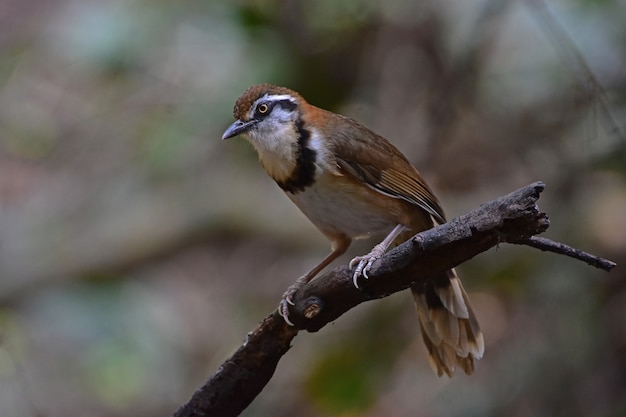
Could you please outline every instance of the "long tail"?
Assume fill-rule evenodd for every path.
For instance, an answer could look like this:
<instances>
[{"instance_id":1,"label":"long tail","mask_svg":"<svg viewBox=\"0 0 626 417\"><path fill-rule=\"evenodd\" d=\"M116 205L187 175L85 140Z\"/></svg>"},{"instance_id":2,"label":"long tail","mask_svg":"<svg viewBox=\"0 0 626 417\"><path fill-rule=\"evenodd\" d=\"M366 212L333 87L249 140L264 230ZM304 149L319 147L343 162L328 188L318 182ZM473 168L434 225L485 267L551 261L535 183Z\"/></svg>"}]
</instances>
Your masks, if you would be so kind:
<instances>
[{"instance_id":1,"label":"long tail","mask_svg":"<svg viewBox=\"0 0 626 417\"><path fill-rule=\"evenodd\" d=\"M455 270L451 269L442 275L426 281L416 283L410 287L416 304L423 339L429 352L429 359L431 366L438 376L442 376L444 371L450 378L454 373L458 365L466 374L471 374L474 369L474 360L480 359L484 352L484 339L475 316L470 306L468 297Z\"/></svg>"}]
</instances>

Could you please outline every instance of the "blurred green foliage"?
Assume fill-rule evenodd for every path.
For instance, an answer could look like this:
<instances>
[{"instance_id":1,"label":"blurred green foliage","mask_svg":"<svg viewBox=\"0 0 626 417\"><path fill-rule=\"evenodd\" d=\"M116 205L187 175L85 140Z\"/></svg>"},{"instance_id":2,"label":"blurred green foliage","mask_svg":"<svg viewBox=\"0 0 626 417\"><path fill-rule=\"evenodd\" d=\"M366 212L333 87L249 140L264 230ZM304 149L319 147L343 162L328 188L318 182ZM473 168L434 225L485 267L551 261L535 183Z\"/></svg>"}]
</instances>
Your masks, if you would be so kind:
<instances>
[{"instance_id":1,"label":"blurred green foliage","mask_svg":"<svg viewBox=\"0 0 626 417\"><path fill-rule=\"evenodd\" d=\"M398 309L385 305L386 308L379 308L370 312L352 329L335 342L335 346L329 346L311 364L306 386L312 402L330 415L354 414L365 410L375 403L378 394L388 380L397 359L407 344L406 335L399 326L392 325L398 322Z\"/></svg>"}]
</instances>

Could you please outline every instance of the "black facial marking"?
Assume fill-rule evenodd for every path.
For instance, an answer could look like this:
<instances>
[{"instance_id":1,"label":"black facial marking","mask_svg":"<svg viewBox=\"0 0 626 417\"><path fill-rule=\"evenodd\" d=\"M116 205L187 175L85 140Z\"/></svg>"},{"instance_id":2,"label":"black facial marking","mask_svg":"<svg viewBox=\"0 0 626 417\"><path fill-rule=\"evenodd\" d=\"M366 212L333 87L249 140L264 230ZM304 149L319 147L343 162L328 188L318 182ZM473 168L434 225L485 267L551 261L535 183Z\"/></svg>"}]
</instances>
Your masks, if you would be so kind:
<instances>
[{"instance_id":1,"label":"black facial marking","mask_svg":"<svg viewBox=\"0 0 626 417\"><path fill-rule=\"evenodd\" d=\"M275 104L284 109L290 111L294 111L298 105L289 99L284 99L279 101L275 102Z\"/></svg>"},{"instance_id":2,"label":"black facial marking","mask_svg":"<svg viewBox=\"0 0 626 417\"><path fill-rule=\"evenodd\" d=\"M302 120L296 121L296 132L298 136L296 148L296 165L290 176L284 181L277 181L278 186L286 192L294 194L305 190L306 188L314 183L315 171L316 151L308 147L310 139L310 131L305 128ZM288 102L295 107L295 104L288 100L282 100L277 103Z\"/></svg>"},{"instance_id":3,"label":"black facial marking","mask_svg":"<svg viewBox=\"0 0 626 417\"><path fill-rule=\"evenodd\" d=\"M291 100L287 99L275 101L268 100L266 101L262 101L256 106L255 111L254 118L260 120L266 117L272 113L273 109L277 106L288 111L294 111L298 105Z\"/></svg>"}]
</instances>

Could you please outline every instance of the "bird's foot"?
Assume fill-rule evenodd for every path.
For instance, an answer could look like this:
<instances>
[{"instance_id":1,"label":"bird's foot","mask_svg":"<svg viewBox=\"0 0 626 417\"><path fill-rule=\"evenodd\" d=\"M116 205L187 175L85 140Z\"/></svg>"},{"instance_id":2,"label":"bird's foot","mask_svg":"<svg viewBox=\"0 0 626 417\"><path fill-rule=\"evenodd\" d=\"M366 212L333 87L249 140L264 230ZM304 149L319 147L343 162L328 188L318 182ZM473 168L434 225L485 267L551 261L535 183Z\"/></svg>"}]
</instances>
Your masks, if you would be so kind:
<instances>
[{"instance_id":1,"label":"bird's foot","mask_svg":"<svg viewBox=\"0 0 626 417\"><path fill-rule=\"evenodd\" d=\"M365 279L369 279L368 272L372 265L384 255L386 248L383 244L378 244L366 255L356 257L351 260L349 264L349 268L352 269L356 264L356 268L353 275L353 283L356 288L359 288L358 282L358 278L362 275Z\"/></svg>"},{"instance_id":2,"label":"bird's foot","mask_svg":"<svg viewBox=\"0 0 626 417\"><path fill-rule=\"evenodd\" d=\"M288 325L293 326L294 325L289 318L289 305L294 306L293 297L299 289L301 289L309 280L306 275L301 277L293 284L287 289L283 295L278 307L278 311L279 315L283 318Z\"/></svg>"}]
</instances>

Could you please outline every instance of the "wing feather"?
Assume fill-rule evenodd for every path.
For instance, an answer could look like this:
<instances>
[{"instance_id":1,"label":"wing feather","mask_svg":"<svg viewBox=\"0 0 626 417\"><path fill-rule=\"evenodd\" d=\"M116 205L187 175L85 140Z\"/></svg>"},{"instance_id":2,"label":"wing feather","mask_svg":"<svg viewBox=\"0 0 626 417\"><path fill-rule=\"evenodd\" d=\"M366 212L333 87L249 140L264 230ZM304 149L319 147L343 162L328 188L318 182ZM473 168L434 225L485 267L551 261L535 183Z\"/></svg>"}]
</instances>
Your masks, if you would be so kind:
<instances>
[{"instance_id":1,"label":"wing feather","mask_svg":"<svg viewBox=\"0 0 626 417\"><path fill-rule=\"evenodd\" d=\"M385 139L353 120L337 116L345 122L341 125L346 127L345 120L347 119L350 129L330 129L332 133L331 141L335 157L336 164L342 174L349 175L358 179L377 191L388 196L401 199L420 207L433 217L439 223L444 223L445 219L442 208L430 189L421 178L418 172L400 151Z\"/></svg>"}]
</instances>

